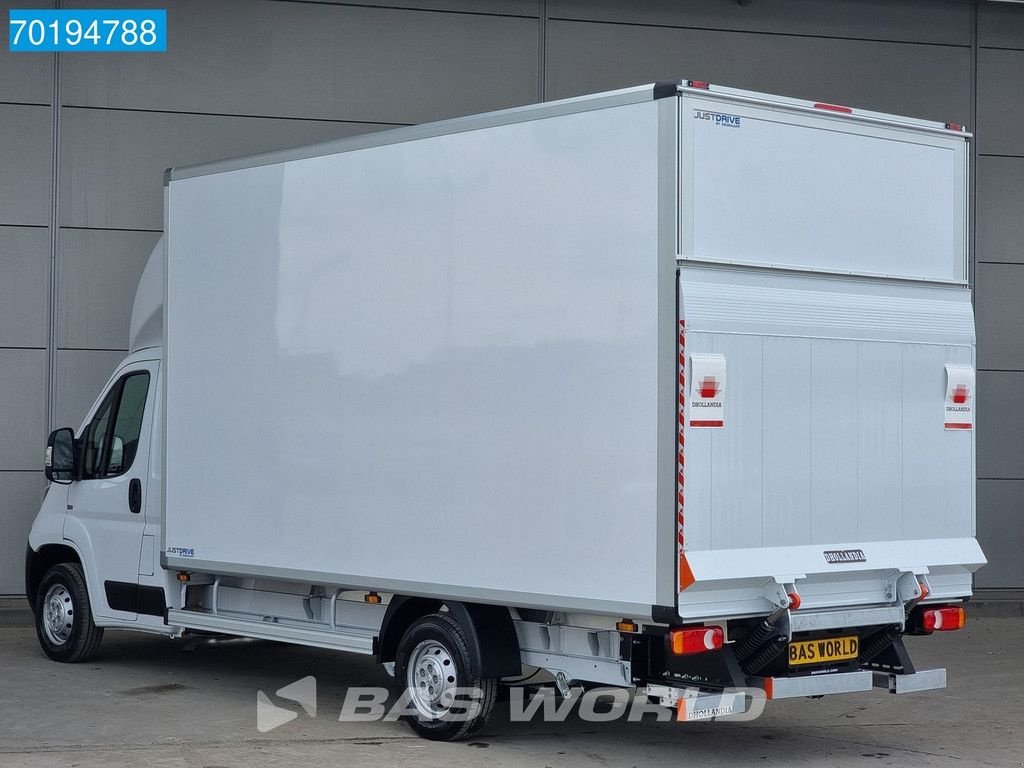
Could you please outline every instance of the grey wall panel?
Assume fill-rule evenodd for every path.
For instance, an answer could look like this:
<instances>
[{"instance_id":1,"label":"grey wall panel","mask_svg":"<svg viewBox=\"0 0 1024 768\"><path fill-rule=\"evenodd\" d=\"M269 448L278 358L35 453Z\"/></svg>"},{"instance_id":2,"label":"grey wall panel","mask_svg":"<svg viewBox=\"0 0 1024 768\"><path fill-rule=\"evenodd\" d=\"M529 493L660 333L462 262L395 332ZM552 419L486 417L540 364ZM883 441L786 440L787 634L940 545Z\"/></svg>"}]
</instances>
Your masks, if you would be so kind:
<instances>
[{"instance_id":1,"label":"grey wall panel","mask_svg":"<svg viewBox=\"0 0 1024 768\"><path fill-rule=\"evenodd\" d=\"M0 104L0 224L43 225L49 224L51 160L50 156L52 111L50 107Z\"/></svg>"},{"instance_id":2,"label":"grey wall panel","mask_svg":"<svg viewBox=\"0 0 1024 768\"><path fill-rule=\"evenodd\" d=\"M977 163L976 210L976 260L981 261L994 261L1024 263L1024 168L1024 158L980 156Z\"/></svg>"},{"instance_id":3,"label":"grey wall panel","mask_svg":"<svg viewBox=\"0 0 1024 768\"><path fill-rule=\"evenodd\" d=\"M402 0L397 1L393 0L319 0L319 2L344 5L411 9L426 11L446 11L483 14L526 16L538 17L539 0ZM281 2L306 2L309 0L275 0Z\"/></svg>"},{"instance_id":4,"label":"grey wall panel","mask_svg":"<svg viewBox=\"0 0 1024 768\"><path fill-rule=\"evenodd\" d=\"M931 119L966 122L971 114L970 83L970 48L963 48L827 39L559 21L548 23L547 98L555 98L677 77L704 79L711 82L809 99L820 99L865 108Z\"/></svg>"},{"instance_id":5,"label":"grey wall panel","mask_svg":"<svg viewBox=\"0 0 1024 768\"><path fill-rule=\"evenodd\" d=\"M1024 67L1024 51L1008 50L981 49L978 53L977 122L978 151L982 153L1024 156Z\"/></svg>"},{"instance_id":6,"label":"grey wall panel","mask_svg":"<svg viewBox=\"0 0 1024 768\"><path fill-rule=\"evenodd\" d=\"M301 3L192 0L175 4L168 15L170 47L168 54L156 56L90 55L63 70L62 95L63 103L212 113L337 119L379 122L420 122L531 102L537 99L538 65L538 22L530 19ZM312 49L317 55L296 55Z\"/></svg>"},{"instance_id":7,"label":"grey wall panel","mask_svg":"<svg viewBox=\"0 0 1024 768\"><path fill-rule=\"evenodd\" d=\"M69 426L77 430L89 409L118 364L126 357L126 352L81 350L58 350L56 364L55 419L55 427Z\"/></svg>"},{"instance_id":8,"label":"grey wall panel","mask_svg":"<svg viewBox=\"0 0 1024 768\"><path fill-rule=\"evenodd\" d=\"M978 373L977 426L977 474L980 479L1024 479L1024 386L1024 372L985 371L981 369ZM979 518L990 513L979 502L978 509Z\"/></svg>"},{"instance_id":9,"label":"grey wall panel","mask_svg":"<svg viewBox=\"0 0 1024 768\"><path fill-rule=\"evenodd\" d=\"M52 100L53 74L53 55L34 53L11 53L5 39L4 43L0 48L0 101L36 104L50 104ZM8 16L10 8L28 9L53 7L53 3L41 0L0 0L0 17L4 22L4 30L6 38Z\"/></svg>"},{"instance_id":10,"label":"grey wall panel","mask_svg":"<svg viewBox=\"0 0 1024 768\"><path fill-rule=\"evenodd\" d=\"M41 471L28 472L0 472L0 523L4 535L0 535L0 595L20 595L24 593L24 567L25 551L30 528L41 501L46 482ZM38 454L42 456L41 446Z\"/></svg>"},{"instance_id":11,"label":"grey wall panel","mask_svg":"<svg viewBox=\"0 0 1024 768\"><path fill-rule=\"evenodd\" d=\"M790 34L971 45L972 10L970 4L959 0L902 0L898 2L851 0L781 0L745 3L719 0L648 0L638 3L625 3L620 0L548 0L548 13L550 18L680 26L698 28Z\"/></svg>"},{"instance_id":12,"label":"grey wall panel","mask_svg":"<svg viewBox=\"0 0 1024 768\"><path fill-rule=\"evenodd\" d=\"M376 130L383 126L333 122L64 108L61 147L61 223L66 226L136 229L160 229L162 225L162 175L166 167L224 158L336 138Z\"/></svg>"},{"instance_id":13,"label":"grey wall panel","mask_svg":"<svg viewBox=\"0 0 1024 768\"><path fill-rule=\"evenodd\" d=\"M980 369L1024 370L1024 269L1024 265L977 263L975 277L975 298L977 333L977 364ZM1024 391L1018 392L1017 407L1024 412Z\"/></svg>"},{"instance_id":14,"label":"grey wall panel","mask_svg":"<svg viewBox=\"0 0 1024 768\"><path fill-rule=\"evenodd\" d=\"M128 347L128 332L131 309L139 279L148 257L159 235L155 233L102 230L63 229L60 234L60 254L58 265L58 344L61 348L122 349Z\"/></svg>"},{"instance_id":15,"label":"grey wall panel","mask_svg":"<svg viewBox=\"0 0 1024 768\"><path fill-rule=\"evenodd\" d=\"M986 513L978 515L977 536L989 563L977 573L976 582L977 587L1004 587L1021 585L1021 561L1024 550L1024 480L979 480L977 487L977 506Z\"/></svg>"},{"instance_id":16,"label":"grey wall panel","mask_svg":"<svg viewBox=\"0 0 1024 768\"><path fill-rule=\"evenodd\" d=\"M41 466L46 428L47 358L46 350L0 349L0 428L3 436L0 442L0 470L39 470Z\"/></svg>"},{"instance_id":17,"label":"grey wall panel","mask_svg":"<svg viewBox=\"0 0 1024 768\"><path fill-rule=\"evenodd\" d=\"M1024 49L1024 6L1015 4L1006 4L990 2L978 3L978 42L980 46L986 46Z\"/></svg>"},{"instance_id":18,"label":"grey wall panel","mask_svg":"<svg viewBox=\"0 0 1024 768\"><path fill-rule=\"evenodd\" d=\"M0 226L0 346L33 347L45 347L47 343L49 288L49 229Z\"/></svg>"}]
</instances>

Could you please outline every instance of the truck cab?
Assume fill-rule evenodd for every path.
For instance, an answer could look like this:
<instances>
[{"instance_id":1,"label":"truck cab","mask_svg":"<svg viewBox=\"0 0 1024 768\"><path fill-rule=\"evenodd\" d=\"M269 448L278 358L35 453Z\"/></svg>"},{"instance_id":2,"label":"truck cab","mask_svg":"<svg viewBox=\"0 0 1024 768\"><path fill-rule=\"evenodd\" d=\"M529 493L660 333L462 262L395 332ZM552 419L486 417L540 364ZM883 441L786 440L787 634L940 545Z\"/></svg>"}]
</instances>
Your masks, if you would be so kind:
<instances>
[{"instance_id":1,"label":"truck cab","mask_svg":"<svg viewBox=\"0 0 1024 768\"><path fill-rule=\"evenodd\" d=\"M161 468L160 434L161 360L159 295L162 290L163 239L159 240L140 283L131 325L131 353L118 365L77 431L67 427L54 431L48 440L45 472L50 483L30 533L26 561L26 594L36 615L40 642L45 652L57 660L76 660L107 626L173 634L164 619L174 587L173 574L159 567Z\"/></svg>"}]
</instances>

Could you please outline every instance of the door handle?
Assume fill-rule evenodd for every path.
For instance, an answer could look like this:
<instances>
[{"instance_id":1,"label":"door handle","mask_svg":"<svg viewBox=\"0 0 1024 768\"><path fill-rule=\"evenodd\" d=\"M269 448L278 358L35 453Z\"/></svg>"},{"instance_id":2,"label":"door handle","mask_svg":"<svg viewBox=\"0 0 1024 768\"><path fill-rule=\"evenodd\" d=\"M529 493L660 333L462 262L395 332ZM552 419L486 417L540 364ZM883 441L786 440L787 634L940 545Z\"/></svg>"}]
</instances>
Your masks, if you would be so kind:
<instances>
[{"instance_id":1,"label":"door handle","mask_svg":"<svg viewBox=\"0 0 1024 768\"><path fill-rule=\"evenodd\" d=\"M128 503L130 511L136 514L140 513L142 505L142 497L141 480L134 478L130 480L128 488Z\"/></svg>"}]
</instances>

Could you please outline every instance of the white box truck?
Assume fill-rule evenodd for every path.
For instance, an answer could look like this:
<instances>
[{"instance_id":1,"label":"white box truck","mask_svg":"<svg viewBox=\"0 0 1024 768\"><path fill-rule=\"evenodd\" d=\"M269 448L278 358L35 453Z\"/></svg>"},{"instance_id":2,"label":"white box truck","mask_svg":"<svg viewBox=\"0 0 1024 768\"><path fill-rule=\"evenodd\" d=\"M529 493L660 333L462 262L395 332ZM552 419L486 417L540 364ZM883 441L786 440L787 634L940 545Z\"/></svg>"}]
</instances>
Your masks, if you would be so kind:
<instances>
[{"instance_id":1,"label":"white box truck","mask_svg":"<svg viewBox=\"0 0 1024 768\"><path fill-rule=\"evenodd\" d=\"M81 661L96 651L104 628L248 636L378 656L414 707L413 728L430 739L460 739L483 727L502 678L540 671L565 694L576 683L621 686L677 709L681 720L739 711L755 690L770 699L881 689L899 693L944 687L945 669L916 670L902 636L962 627L974 573L985 561L975 537L974 324L968 280L968 135L962 127L683 81L627 89L167 171L164 234L143 275L131 320L131 349L79 428L54 431L47 447L48 491L30 536L25 577L43 650L58 661ZM478 693L471 716L455 717L464 689Z\"/></svg>"}]
</instances>

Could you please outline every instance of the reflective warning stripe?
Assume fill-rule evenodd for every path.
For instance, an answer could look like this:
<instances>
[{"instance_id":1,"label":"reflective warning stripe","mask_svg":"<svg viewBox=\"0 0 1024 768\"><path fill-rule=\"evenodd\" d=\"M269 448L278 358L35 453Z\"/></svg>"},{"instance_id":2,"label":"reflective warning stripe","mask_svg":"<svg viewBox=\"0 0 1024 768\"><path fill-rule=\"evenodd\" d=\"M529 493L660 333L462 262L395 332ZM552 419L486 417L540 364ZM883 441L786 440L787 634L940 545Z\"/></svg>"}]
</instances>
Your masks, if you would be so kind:
<instances>
[{"instance_id":1,"label":"reflective warning stripe","mask_svg":"<svg viewBox=\"0 0 1024 768\"><path fill-rule=\"evenodd\" d=\"M685 478L684 474L685 460L684 450L685 444L685 404L686 382L685 325L685 320L680 318L678 334L678 386L677 411L677 535L679 562L678 572L680 592L693 583L694 579L684 553L685 538L684 533Z\"/></svg>"}]
</instances>

